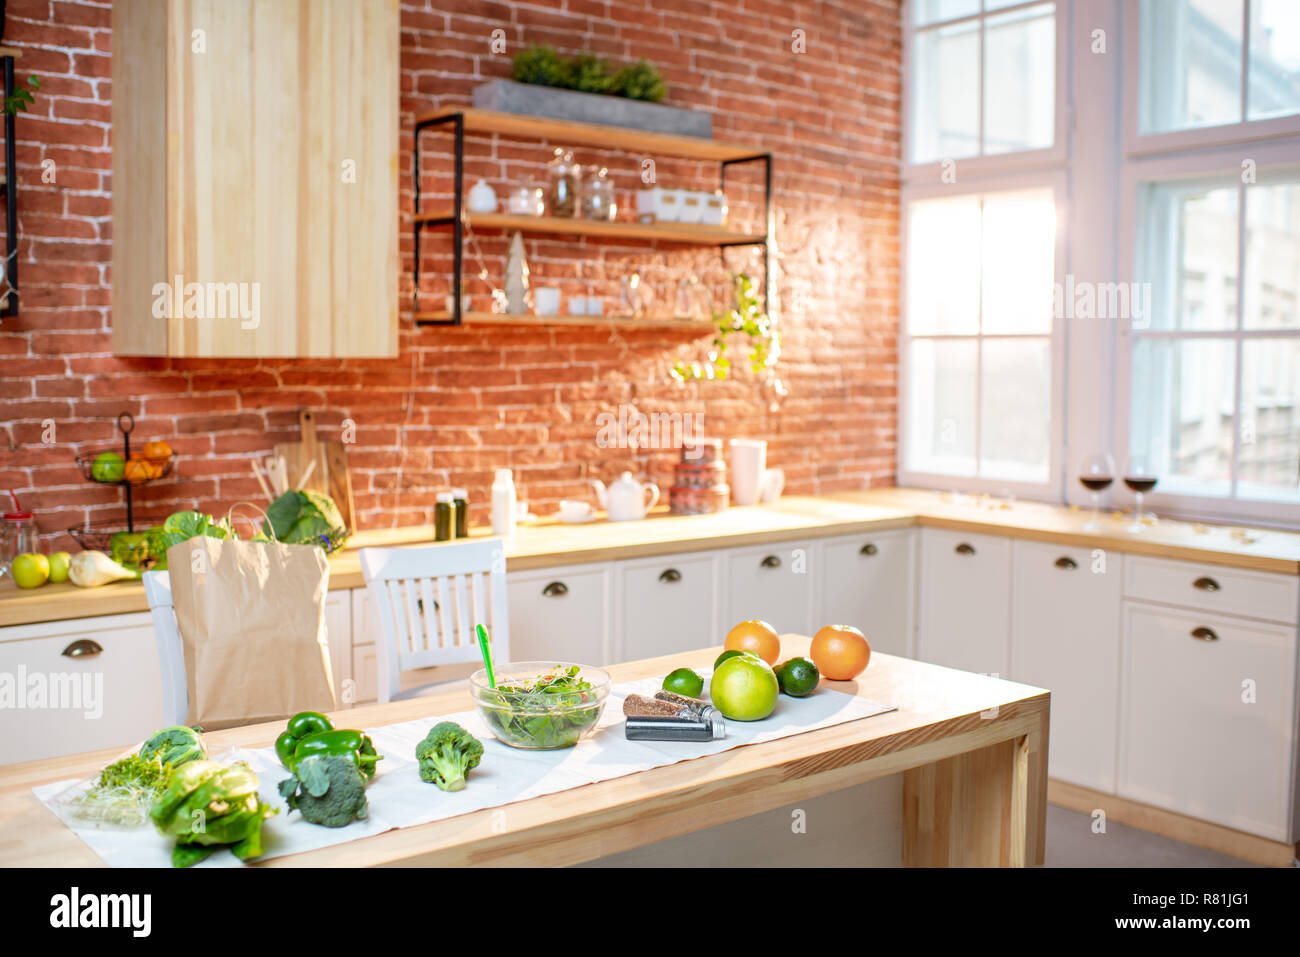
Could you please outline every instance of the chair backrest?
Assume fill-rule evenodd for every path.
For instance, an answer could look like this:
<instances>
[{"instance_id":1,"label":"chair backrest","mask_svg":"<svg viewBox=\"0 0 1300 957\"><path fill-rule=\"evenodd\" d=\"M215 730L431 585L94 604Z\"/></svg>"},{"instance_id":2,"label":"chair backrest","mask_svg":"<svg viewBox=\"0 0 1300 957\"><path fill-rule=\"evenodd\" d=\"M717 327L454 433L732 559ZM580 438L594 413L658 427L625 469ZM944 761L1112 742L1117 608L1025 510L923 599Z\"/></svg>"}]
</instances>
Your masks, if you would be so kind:
<instances>
[{"instance_id":1,"label":"chair backrest","mask_svg":"<svg viewBox=\"0 0 1300 957\"><path fill-rule=\"evenodd\" d=\"M160 667L162 689L163 719L165 725L182 725L188 716L188 693L182 644L172 600L169 575L164 571L149 571L141 576L152 617Z\"/></svg>"},{"instance_id":2,"label":"chair backrest","mask_svg":"<svg viewBox=\"0 0 1300 957\"><path fill-rule=\"evenodd\" d=\"M360 550L360 562L369 593L377 611L381 633L377 639L379 667L378 695L380 703L388 701L399 692L401 671L479 660L480 656L475 626L481 622L491 635L493 659L509 661L509 644L504 552L501 539L488 540L418 547L368 548Z\"/></svg>"}]
</instances>

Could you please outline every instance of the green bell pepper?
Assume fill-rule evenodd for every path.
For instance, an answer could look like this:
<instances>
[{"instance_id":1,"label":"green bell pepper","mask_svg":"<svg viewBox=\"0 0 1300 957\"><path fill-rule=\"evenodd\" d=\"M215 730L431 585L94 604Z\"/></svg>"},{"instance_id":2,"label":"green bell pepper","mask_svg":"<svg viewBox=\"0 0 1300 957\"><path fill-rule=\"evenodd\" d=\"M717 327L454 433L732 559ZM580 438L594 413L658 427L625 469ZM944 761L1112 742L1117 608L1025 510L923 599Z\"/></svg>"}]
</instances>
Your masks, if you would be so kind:
<instances>
[{"instance_id":1,"label":"green bell pepper","mask_svg":"<svg viewBox=\"0 0 1300 957\"><path fill-rule=\"evenodd\" d=\"M364 778L369 779L375 775L377 761L382 759L368 736L357 730L338 729L318 732L307 736L298 741L288 769L296 773L298 763L307 757L337 755L349 758L355 764Z\"/></svg>"},{"instance_id":2,"label":"green bell pepper","mask_svg":"<svg viewBox=\"0 0 1300 957\"><path fill-rule=\"evenodd\" d=\"M290 718L285 731L276 739L275 750L280 762L286 769L293 770L294 754L298 744L304 739L312 735L333 730L333 725L327 717L319 712L305 711L297 714Z\"/></svg>"}]
</instances>

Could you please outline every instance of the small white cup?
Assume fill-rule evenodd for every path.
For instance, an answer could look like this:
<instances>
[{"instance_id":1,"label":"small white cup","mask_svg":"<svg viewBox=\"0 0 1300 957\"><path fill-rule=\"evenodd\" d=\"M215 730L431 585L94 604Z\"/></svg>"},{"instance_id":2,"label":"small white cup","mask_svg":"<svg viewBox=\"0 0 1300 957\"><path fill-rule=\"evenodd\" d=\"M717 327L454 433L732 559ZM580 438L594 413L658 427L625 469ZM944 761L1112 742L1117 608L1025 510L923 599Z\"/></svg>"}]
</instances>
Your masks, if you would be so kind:
<instances>
[{"instance_id":1,"label":"small white cup","mask_svg":"<svg viewBox=\"0 0 1300 957\"><path fill-rule=\"evenodd\" d=\"M553 316L558 314L560 305L560 291L558 287L537 287L535 291L535 305L536 313L540 316Z\"/></svg>"},{"instance_id":2,"label":"small white cup","mask_svg":"<svg viewBox=\"0 0 1300 957\"><path fill-rule=\"evenodd\" d=\"M590 503L578 500L560 500L560 516L562 521L570 523L582 522L590 519L594 513L594 508Z\"/></svg>"}]
</instances>

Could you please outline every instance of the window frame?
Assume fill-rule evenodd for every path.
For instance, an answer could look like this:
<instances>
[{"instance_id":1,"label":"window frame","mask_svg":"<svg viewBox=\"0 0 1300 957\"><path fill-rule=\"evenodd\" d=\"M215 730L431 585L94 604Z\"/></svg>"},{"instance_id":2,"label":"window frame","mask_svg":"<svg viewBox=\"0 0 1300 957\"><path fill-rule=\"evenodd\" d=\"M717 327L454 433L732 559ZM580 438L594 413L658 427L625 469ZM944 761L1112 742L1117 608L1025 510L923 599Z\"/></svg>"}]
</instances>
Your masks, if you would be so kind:
<instances>
[{"instance_id":1,"label":"window frame","mask_svg":"<svg viewBox=\"0 0 1300 957\"><path fill-rule=\"evenodd\" d=\"M910 183L903 186L900 207L900 241L901 259L899 299L900 305L898 336L899 364L898 378L897 481L901 486L1004 495L1043 501L1061 501L1064 476L1063 450L1066 383L1066 353L1062 319L1054 315L1047 333L1010 336L977 334L956 336L910 335L907 322L908 259L907 254L911 204L917 201L1023 191L1044 187L1052 191L1057 212L1053 282L1063 286L1068 272L1068 179L1063 169L1049 169L978 180L960 180L957 184ZM971 475L920 471L908 468L910 429L906 409L911 378L909 367L910 345L914 339L946 339L980 340L1006 338L1047 338L1050 344L1051 370L1047 479L1040 484ZM982 376L982 369L976 376L977 399L977 428ZM980 453L976 443L976 460Z\"/></svg>"},{"instance_id":2,"label":"window frame","mask_svg":"<svg viewBox=\"0 0 1300 957\"><path fill-rule=\"evenodd\" d=\"M1014 170L1064 164L1067 159L1067 141L1071 122L1068 87L1071 70L1069 38L1072 0L1054 0L1054 21L1056 29L1054 139L1050 147L1015 152L954 157L919 163L912 162L911 116L915 98L914 81L916 74L913 52L915 35L952 24L979 21L1039 5L1050 0L1028 0L989 11L984 10L984 0L979 0L980 9L977 13L935 21L919 28L914 25L913 10L916 0L904 0L902 12L903 20L902 77L901 167L903 180L940 182L948 163L954 163L962 176L978 177L999 174ZM984 34L981 30L978 108L981 151L984 137Z\"/></svg>"},{"instance_id":3,"label":"window frame","mask_svg":"<svg viewBox=\"0 0 1300 957\"><path fill-rule=\"evenodd\" d=\"M1230 143L1211 149L1130 159L1122 165L1119 229L1121 282L1137 282L1140 217L1144 211L1142 192L1144 185L1199 180L1221 176L1240 185L1242 151ZM1159 486L1144 496L1144 507L1178 516L1219 521L1251 520L1270 525L1300 526L1300 503L1237 497L1235 493L1237 445L1240 435L1241 389L1241 350L1237 349L1234 374L1234 396L1233 495L1219 496L1165 491ZM1134 335L1123 322L1115 330L1113 453L1117 468L1122 471L1122 458L1129 453L1133 393L1132 372L1134 346L1143 334ZM1300 181L1300 139L1288 139L1257 145L1249 158L1255 161L1257 174L1294 171ZM1185 340L1195 338L1238 343L1247 338L1300 338L1300 330L1246 330L1237 327L1189 334L1145 333L1145 337ZM1119 482L1112 489L1115 504L1132 507L1136 496ZM1238 238L1239 265L1245 241L1244 231Z\"/></svg>"},{"instance_id":4,"label":"window frame","mask_svg":"<svg viewBox=\"0 0 1300 957\"><path fill-rule=\"evenodd\" d=\"M1243 0L1243 26L1241 94L1242 119L1235 122L1160 133L1142 134L1139 129L1142 90L1141 59L1142 52L1141 15L1144 0L1132 0L1123 5L1123 75L1122 79L1124 147L1125 158L1195 149L1213 149L1228 145L1300 135L1300 112L1288 116L1257 120L1245 119L1249 83L1250 15L1252 0Z\"/></svg>"}]
</instances>

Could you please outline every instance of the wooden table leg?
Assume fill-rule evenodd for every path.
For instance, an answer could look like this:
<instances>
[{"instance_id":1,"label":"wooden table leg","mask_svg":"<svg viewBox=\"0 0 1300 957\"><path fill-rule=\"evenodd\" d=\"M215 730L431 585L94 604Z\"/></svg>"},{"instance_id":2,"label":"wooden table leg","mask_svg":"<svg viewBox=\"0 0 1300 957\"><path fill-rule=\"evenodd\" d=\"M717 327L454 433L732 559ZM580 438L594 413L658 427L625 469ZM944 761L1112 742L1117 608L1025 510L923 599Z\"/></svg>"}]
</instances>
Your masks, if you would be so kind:
<instances>
[{"instance_id":1,"label":"wooden table leg","mask_svg":"<svg viewBox=\"0 0 1300 957\"><path fill-rule=\"evenodd\" d=\"M904 772L903 789L903 866L1042 866L1044 856L1046 792L1046 731L1043 727L1014 738Z\"/></svg>"}]
</instances>

